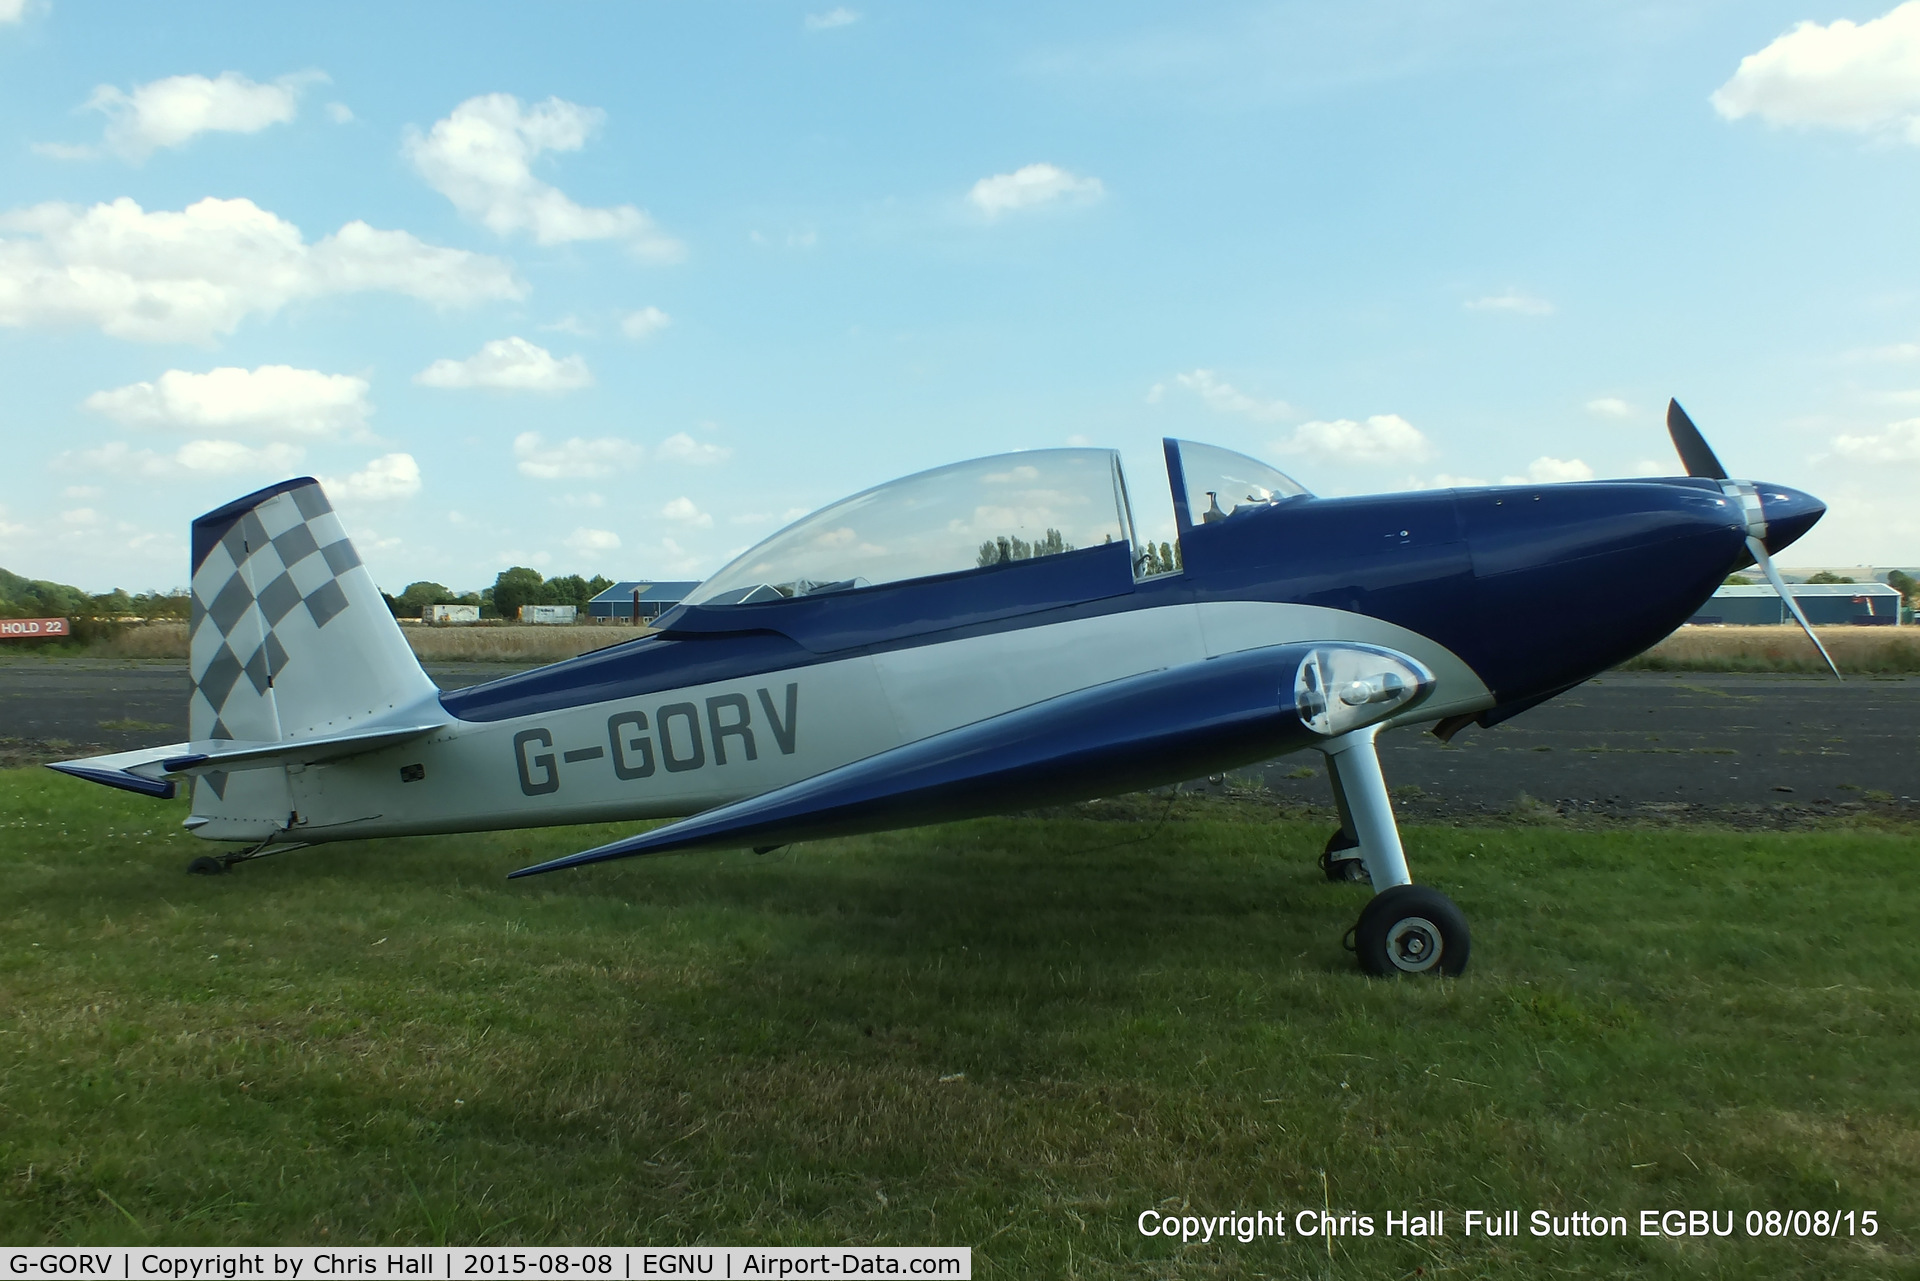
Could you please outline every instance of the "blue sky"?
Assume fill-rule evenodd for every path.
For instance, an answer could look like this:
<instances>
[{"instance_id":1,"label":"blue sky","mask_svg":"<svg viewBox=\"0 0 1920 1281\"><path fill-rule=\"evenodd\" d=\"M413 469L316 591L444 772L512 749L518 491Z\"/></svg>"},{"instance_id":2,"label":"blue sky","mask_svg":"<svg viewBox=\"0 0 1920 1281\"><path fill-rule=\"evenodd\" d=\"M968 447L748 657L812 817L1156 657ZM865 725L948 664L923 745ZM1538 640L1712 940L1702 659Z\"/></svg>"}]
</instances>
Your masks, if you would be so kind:
<instances>
[{"instance_id":1,"label":"blue sky","mask_svg":"<svg viewBox=\"0 0 1920 1281\"><path fill-rule=\"evenodd\" d=\"M380 582L480 587L510 563L620 577L700 577L797 514L901 473L995 451L1089 442L1122 449L1140 526L1171 533L1158 437L1182 435L1259 455L1320 493L1678 471L1660 421L1667 396L1681 398L1735 474L1801 485L1833 508L1787 564L1920 562L1920 239L1920 3L1447 3L923 6L802 4L139 6L0 0L0 419L12 472L0 493L0 566L98 589L184 584L189 519L287 474L322 476Z\"/></svg>"}]
</instances>

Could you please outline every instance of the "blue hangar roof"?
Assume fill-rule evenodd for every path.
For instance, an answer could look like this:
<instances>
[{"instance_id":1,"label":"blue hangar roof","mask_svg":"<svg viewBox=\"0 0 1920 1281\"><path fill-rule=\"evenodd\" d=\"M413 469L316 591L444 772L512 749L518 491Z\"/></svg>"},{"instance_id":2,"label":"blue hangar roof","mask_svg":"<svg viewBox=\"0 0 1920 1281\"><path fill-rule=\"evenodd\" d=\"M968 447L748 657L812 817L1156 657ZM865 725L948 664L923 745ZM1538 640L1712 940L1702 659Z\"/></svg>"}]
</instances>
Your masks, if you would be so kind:
<instances>
[{"instance_id":1,"label":"blue hangar roof","mask_svg":"<svg viewBox=\"0 0 1920 1281\"><path fill-rule=\"evenodd\" d=\"M643 603L664 602L677 603L699 585L697 581L665 581L637 580L618 582L593 597L591 602L631 603L635 589L639 590Z\"/></svg>"}]
</instances>

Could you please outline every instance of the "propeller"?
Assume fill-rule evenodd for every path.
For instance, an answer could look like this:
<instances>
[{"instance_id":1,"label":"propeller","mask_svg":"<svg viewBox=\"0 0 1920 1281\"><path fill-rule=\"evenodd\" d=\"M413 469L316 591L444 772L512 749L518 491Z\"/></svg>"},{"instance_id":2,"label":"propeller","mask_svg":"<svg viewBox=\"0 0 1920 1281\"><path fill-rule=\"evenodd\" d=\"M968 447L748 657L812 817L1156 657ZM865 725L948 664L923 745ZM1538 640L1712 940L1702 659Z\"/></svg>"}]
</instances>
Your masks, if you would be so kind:
<instances>
[{"instance_id":1,"label":"propeller","mask_svg":"<svg viewBox=\"0 0 1920 1281\"><path fill-rule=\"evenodd\" d=\"M1808 620L1774 565L1764 541L1767 531L1765 509L1753 483L1730 479L1727 472L1692 421L1675 399L1670 401L1667 414L1668 430L1688 475L1716 480L1729 498L1739 503L1745 516L1747 528L1746 545L1755 562L1836 677L1843 680L1839 669L1811 627Z\"/></svg>"}]
</instances>

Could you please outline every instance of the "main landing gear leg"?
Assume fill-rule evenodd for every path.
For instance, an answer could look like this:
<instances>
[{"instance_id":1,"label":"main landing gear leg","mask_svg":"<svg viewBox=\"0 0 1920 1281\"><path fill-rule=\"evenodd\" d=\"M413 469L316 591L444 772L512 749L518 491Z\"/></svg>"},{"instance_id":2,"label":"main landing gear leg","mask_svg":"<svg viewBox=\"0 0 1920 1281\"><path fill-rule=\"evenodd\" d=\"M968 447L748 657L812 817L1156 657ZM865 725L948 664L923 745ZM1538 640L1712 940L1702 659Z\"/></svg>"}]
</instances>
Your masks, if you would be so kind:
<instances>
[{"instance_id":1,"label":"main landing gear leg","mask_svg":"<svg viewBox=\"0 0 1920 1281\"><path fill-rule=\"evenodd\" d=\"M1334 755L1328 753L1328 772L1341 825L1329 837L1320 857L1319 864L1327 880L1334 882L1359 882L1367 879L1366 866L1360 852L1360 843L1351 809Z\"/></svg>"},{"instance_id":2,"label":"main landing gear leg","mask_svg":"<svg viewBox=\"0 0 1920 1281\"><path fill-rule=\"evenodd\" d=\"M1371 974L1385 975L1429 973L1455 975L1463 972L1470 952L1470 936L1464 916L1446 896L1429 887L1412 884L1377 753L1377 725L1331 739L1324 747L1342 816L1342 830L1333 840L1350 833L1357 843L1358 859L1376 890L1350 935L1362 969ZM1334 879L1331 841L1323 859L1330 879Z\"/></svg>"}]
</instances>

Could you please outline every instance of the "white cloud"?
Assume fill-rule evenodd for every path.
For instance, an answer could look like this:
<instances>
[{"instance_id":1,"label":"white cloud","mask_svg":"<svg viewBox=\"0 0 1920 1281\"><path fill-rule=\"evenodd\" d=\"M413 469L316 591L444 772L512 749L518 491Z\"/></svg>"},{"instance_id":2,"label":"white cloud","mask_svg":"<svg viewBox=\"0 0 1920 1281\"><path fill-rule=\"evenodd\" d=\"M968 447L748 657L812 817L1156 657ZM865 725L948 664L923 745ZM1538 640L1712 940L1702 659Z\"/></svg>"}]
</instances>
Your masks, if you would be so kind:
<instances>
[{"instance_id":1,"label":"white cloud","mask_svg":"<svg viewBox=\"0 0 1920 1281\"><path fill-rule=\"evenodd\" d=\"M579 151L606 113L554 98L528 109L513 95L498 93L469 98L423 136L411 130L404 147L409 158L428 184L448 197L462 213L502 235L524 230L542 245L588 240L622 241L636 258L650 262L674 262L684 256L684 245L660 230L647 213L631 204L607 208L583 207L533 174L531 165L542 153Z\"/></svg>"},{"instance_id":2,"label":"white cloud","mask_svg":"<svg viewBox=\"0 0 1920 1281\"><path fill-rule=\"evenodd\" d=\"M1010 173L995 175L976 181L969 194L969 200L989 218L1011 211L1040 206L1064 200L1090 204L1099 200L1105 195L1105 187L1098 178L1077 176L1046 162L1027 165Z\"/></svg>"},{"instance_id":3,"label":"white cloud","mask_svg":"<svg viewBox=\"0 0 1920 1281\"><path fill-rule=\"evenodd\" d=\"M61 513L61 520L68 525L78 527L95 525L99 523L99 515L94 509L83 507L65 511Z\"/></svg>"},{"instance_id":4,"label":"white cloud","mask_svg":"<svg viewBox=\"0 0 1920 1281\"><path fill-rule=\"evenodd\" d=\"M621 540L617 533L611 531L579 527L564 540L567 547L579 553L601 552L615 550L621 546Z\"/></svg>"},{"instance_id":5,"label":"white cloud","mask_svg":"<svg viewBox=\"0 0 1920 1281\"><path fill-rule=\"evenodd\" d=\"M1588 412L1598 417L1617 419L1627 419L1637 416L1638 412L1635 407L1621 399L1613 397L1603 397L1587 401L1584 406Z\"/></svg>"},{"instance_id":6,"label":"white cloud","mask_svg":"<svg viewBox=\"0 0 1920 1281\"><path fill-rule=\"evenodd\" d=\"M1240 415L1259 421L1274 421L1294 416L1295 411L1284 400L1261 401L1244 393L1216 377L1212 370L1196 369L1190 372L1176 375L1174 381L1197 395L1211 408L1217 412ZM1161 388L1158 384L1149 394L1149 401L1158 401Z\"/></svg>"},{"instance_id":7,"label":"white cloud","mask_svg":"<svg viewBox=\"0 0 1920 1281\"><path fill-rule=\"evenodd\" d=\"M98 499L104 495L105 490L99 486L75 485L66 487L62 492L63 497L76 500L85 499Z\"/></svg>"},{"instance_id":8,"label":"white cloud","mask_svg":"<svg viewBox=\"0 0 1920 1281\"><path fill-rule=\"evenodd\" d=\"M23 19L26 7L26 0L0 0L0 23L16 23Z\"/></svg>"},{"instance_id":9,"label":"white cloud","mask_svg":"<svg viewBox=\"0 0 1920 1281\"><path fill-rule=\"evenodd\" d=\"M635 466L644 455L641 446L617 437L586 439L575 437L549 448L539 432L525 432L516 437L513 447L519 473L529 477L542 480L586 478L608 475L618 470Z\"/></svg>"},{"instance_id":10,"label":"white cloud","mask_svg":"<svg viewBox=\"0 0 1920 1281\"><path fill-rule=\"evenodd\" d=\"M329 117L334 123L344 125L355 121L356 117L351 108L342 102L334 101L326 104L325 109Z\"/></svg>"},{"instance_id":11,"label":"white cloud","mask_svg":"<svg viewBox=\"0 0 1920 1281\"><path fill-rule=\"evenodd\" d=\"M149 449L135 450L124 442L114 441L97 448L58 455L52 462L57 469L82 471L91 475L106 474L145 478L178 478L190 474L213 475L257 474L284 477L296 471L305 452L298 446L278 441L255 447L227 440L193 440L168 455Z\"/></svg>"},{"instance_id":12,"label":"white cloud","mask_svg":"<svg viewBox=\"0 0 1920 1281\"><path fill-rule=\"evenodd\" d=\"M1441 473L1425 480L1417 476L1409 476L1403 485L1403 489L1416 490L1455 488L1475 488L1487 486L1489 482L1484 478Z\"/></svg>"},{"instance_id":13,"label":"white cloud","mask_svg":"<svg viewBox=\"0 0 1920 1281\"><path fill-rule=\"evenodd\" d=\"M1864 24L1840 18L1826 27L1807 20L1742 61L1732 77L1710 96L1713 107L1725 119L1736 120L1752 114L1777 125L1904 133L1908 140L1920 144L1920 0L1911 0Z\"/></svg>"},{"instance_id":14,"label":"white cloud","mask_svg":"<svg viewBox=\"0 0 1920 1281\"><path fill-rule=\"evenodd\" d=\"M695 465L709 465L726 461L733 453L732 448L698 441L685 432L681 432L667 438L656 448L655 455L660 460L685 463Z\"/></svg>"},{"instance_id":15,"label":"white cloud","mask_svg":"<svg viewBox=\"0 0 1920 1281\"><path fill-rule=\"evenodd\" d=\"M556 321L538 326L541 330L551 332L562 332L578 337L592 338L597 336L596 331L573 314L569 314Z\"/></svg>"},{"instance_id":16,"label":"white cloud","mask_svg":"<svg viewBox=\"0 0 1920 1281\"><path fill-rule=\"evenodd\" d=\"M823 13L806 15L804 25L811 30L831 29L850 25L860 20L861 14L845 7L837 7Z\"/></svg>"},{"instance_id":17,"label":"white cloud","mask_svg":"<svg viewBox=\"0 0 1920 1281\"><path fill-rule=\"evenodd\" d=\"M689 498L682 496L669 501L661 510L661 516L698 528L708 528L714 524L711 514L700 511Z\"/></svg>"},{"instance_id":18,"label":"white cloud","mask_svg":"<svg viewBox=\"0 0 1920 1281\"><path fill-rule=\"evenodd\" d=\"M1674 468L1672 464L1664 464L1651 460L1640 460L1634 464L1631 473L1635 477L1658 477L1672 474Z\"/></svg>"},{"instance_id":19,"label":"white cloud","mask_svg":"<svg viewBox=\"0 0 1920 1281\"><path fill-rule=\"evenodd\" d=\"M1920 461L1920 417L1889 424L1882 433L1875 435L1840 435L1833 440L1833 450L1844 457L1870 462L1904 463Z\"/></svg>"},{"instance_id":20,"label":"white cloud","mask_svg":"<svg viewBox=\"0 0 1920 1281\"><path fill-rule=\"evenodd\" d=\"M669 314L656 307L649 306L625 315L621 323L621 331L627 338L643 341L672 324Z\"/></svg>"},{"instance_id":21,"label":"white cloud","mask_svg":"<svg viewBox=\"0 0 1920 1281\"><path fill-rule=\"evenodd\" d=\"M202 132L254 133L296 117L299 91L309 82L324 78L313 73L284 77L271 84L260 84L232 71L214 78L197 75L171 76L135 87L130 93L109 85L98 86L85 106L109 116L104 138L109 149L130 160L141 161L158 148L180 146Z\"/></svg>"},{"instance_id":22,"label":"white cloud","mask_svg":"<svg viewBox=\"0 0 1920 1281\"><path fill-rule=\"evenodd\" d=\"M415 376L415 383L444 389L487 388L558 393L590 386L593 380L583 357L576 355L556 360L549 351L517 336L486 342L478 353L462 361L439 359Z\"/></svg>"},{"instance_id":23,"label":"white cloud","mask_svg":"<svg viewBox=\"0 0 1920 1281\"><path fill-rule=\"evenodd\" d=\"M1430 444L1424 435L1399 415L1373 415L1363 421L1345 419L1302 423L1288 438L1273 444L1272 449L1277 454L1303 454L1331 461L1369 464L1415 462L1425 459L1431 452Z\"/></svg>"},{"instance_id":24,"label":"white cloud","mask_svg":"<svg viewBox=\"0 0 1920 1281\"><path fill-rule=\"evenodd\" d=\"M51 202L0 215L0 240L0 326L92 324L111 336L134 340L208 343L254 313L271 314L291 302L341 293L387 290L446 307L524 295L508 264L495 258L429 245L404 232L377 230L358 220L309 246L297 227L245 199L204 199L180 211L145 211L129 198L86 208Z\"/></svg>"},{"instance_id":25,"label":"white cloud","mask_svg":"<svg viewBox=\"0 0 1920 1281\"><path fill-rule=\"evenodd\" d=\"M1852 359L1894 363L1904 363L1920 360L1920 343L1910 342L1903 342L1866 350L1847 353Z\"/></svg>"},{"instance_id":26,"label":"white cloud","mask_svg":"<svg viewBox=\"0 0 1920 1281\"><path fill-rule=\"evenodd\" d=\"M1503 478L1502 483L1512 485L1535 483L1561 483L1593 480L1595 474L1592 467L1579 459L1562 460L1544 455L1529 464L1527 476L1508 476Z\"/></svg>"},{"instance_id":27,"label":"white cloud","mask_svg":"<svg viewBox=\"0 0 1920 1281\"><path fill-rule=\"evenodd\" d=\"M421 473L416 461L409 453L393 453L371 460L366 467L343 478L320 478L322 486L332 500L347 502L377 502L407 499L416 496L421 488Z\"/></svg>"},{"instance_id":28,"label":"white cloud","mask_svg":"<svg viewBox=\"0 0 1920 1281\"><path fill-rule=\"evenodd\" d=\"M171 369L154 382L141 382L88 396L82 404L127 426L172 428L189 431L217 431L273 437L318 438L358 432L364 428L369 409L367 380L278 365L256 368L220 367L202 375Z\"/></svg>"},{"instance_id":29,"label":"white cloud","mask_svg":"<svg viewBox=\"0 0 1920 1281\"><path fill-rule=\"evenodd\" d=\"M1554 314L1555 308L1551 302L1510 289L1503 293L1469 300L1463 304L1466 309L1473 310L1500 311L1531 316L1546 316Z\"/></svg>"}]
</instances>

